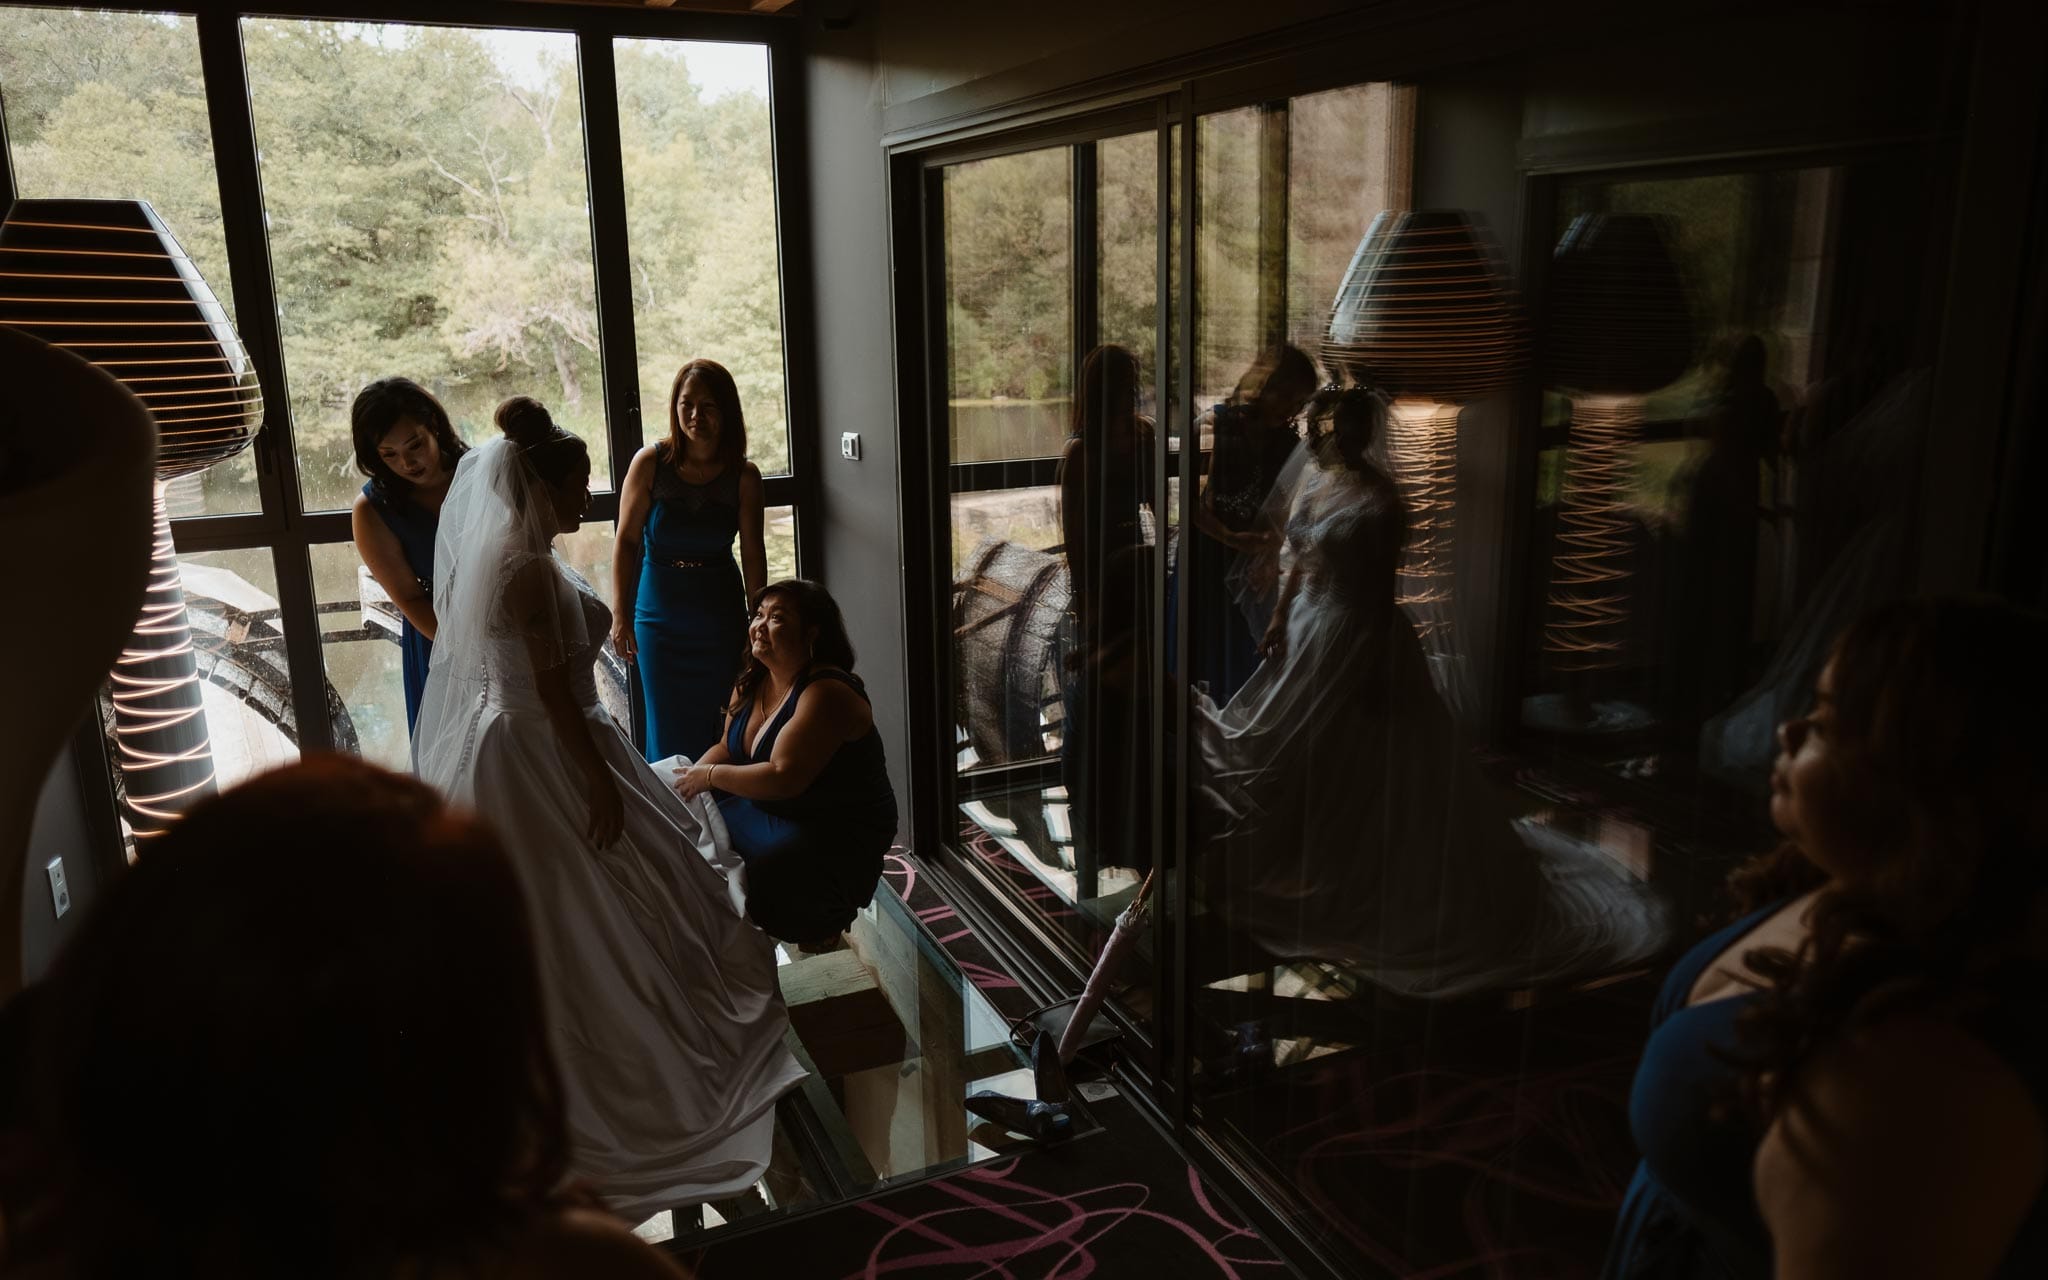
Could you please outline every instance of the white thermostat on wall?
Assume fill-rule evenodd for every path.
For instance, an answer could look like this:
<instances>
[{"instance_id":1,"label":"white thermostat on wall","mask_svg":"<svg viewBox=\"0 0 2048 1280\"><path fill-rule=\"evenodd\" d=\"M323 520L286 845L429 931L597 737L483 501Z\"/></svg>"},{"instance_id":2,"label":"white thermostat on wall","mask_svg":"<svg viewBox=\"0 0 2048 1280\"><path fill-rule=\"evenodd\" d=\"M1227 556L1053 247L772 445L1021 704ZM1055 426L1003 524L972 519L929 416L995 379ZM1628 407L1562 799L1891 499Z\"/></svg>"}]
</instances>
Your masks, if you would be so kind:
<instances>
[{"instance_id":1,"label":"white thermostat on wall","mask_svg":"<svg viewBox=\"0 0 2048 1280\"><path fill-rule=\"evenodd\" d=\"M47 864L46 869L50 884L55 915L60 918L69 910L70 898L61 856L50 860Z\"/></svg>"},{"instance_id":2,"label":"white thermostat on wall","mask_svg":"<svg viewBox=\"0 0 2048 1280\"><path fill-rule=\"evenodd\" d=\"M848 460L858 461L861 457L861 444L859 432L843 432L841 438L841 451L842 457Z\"/></svg>"}]
</instances>

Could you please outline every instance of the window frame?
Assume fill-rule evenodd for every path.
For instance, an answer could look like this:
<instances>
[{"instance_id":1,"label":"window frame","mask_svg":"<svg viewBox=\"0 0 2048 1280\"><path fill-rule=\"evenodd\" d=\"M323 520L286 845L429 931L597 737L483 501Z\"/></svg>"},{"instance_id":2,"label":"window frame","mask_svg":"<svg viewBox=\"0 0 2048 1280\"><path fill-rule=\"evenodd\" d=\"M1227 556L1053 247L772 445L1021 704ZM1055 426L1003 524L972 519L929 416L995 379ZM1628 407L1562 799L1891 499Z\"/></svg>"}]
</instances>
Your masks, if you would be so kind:
<instances>
[{"instance_id":1,"label":"window frame","mask_svg":"<svg viewBox=\"0 0 2048 1280\"><path fill-rule=\"evenodd\" d=\"M799 27L785 15L703 13L678 10L541 3L507 6L480 0L442 0L429 9L415 0L288 0L258 5L197 0L170 4L115 0L89 6L38 0L4 0L8 7L178 16L194 19L238 331L265 391L263 421L253 445L261 511L184 517L171 522L179 552L263 549L271 553L291 684L295 743L301 755L336 748L310 548L352 540L350 511L307 510L297 479L298 454L287 384L241 27L244 17L562 32L575 38L610 474L622 480L633 456L648 440L639 393L614 40L625 38L744 43L765 46L769 68L770 162L773 177L789 472L763 478L764 506L795 511L798 567L818 561L817 533L802 518L817 489L817 398L811 352L812 280L805 215ZM0 112L0 211L11 207L17 192L4 114ZM588 523L615 523L619 504L616 489L593 494ZM639 702L636 687L632 700L638 738Z\"/></svg>"}]
</instances>

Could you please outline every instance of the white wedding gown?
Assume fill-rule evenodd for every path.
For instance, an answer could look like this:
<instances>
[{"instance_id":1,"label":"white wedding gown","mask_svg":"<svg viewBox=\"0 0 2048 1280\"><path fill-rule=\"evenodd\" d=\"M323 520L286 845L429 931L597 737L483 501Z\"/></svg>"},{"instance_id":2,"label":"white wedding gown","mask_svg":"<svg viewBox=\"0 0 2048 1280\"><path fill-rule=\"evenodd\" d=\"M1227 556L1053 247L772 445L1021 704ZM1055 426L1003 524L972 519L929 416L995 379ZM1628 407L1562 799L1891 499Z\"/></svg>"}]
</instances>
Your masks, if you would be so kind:
<instances>
[{"instance_id":1,"label":"white wedding gown","mask_svg":"<svg viewBox=\"0 0 2048 1280\"><path fill-rule=\"evenodd\" d=\"M1300 475L1287 524L1287 558L1303 570L1303 584L1285 619L1285 647L1220 708L1198 691L1192 709L1211 904L1228 922L1274 955L1337 961L1387 990L1421 999L1571 980L1639 963L1656 953L1665 936L1664 914L1653 898L1600 852L1515 818L1506 797L1486 778L1432 680L1430 662L1406 613L1392 603L1402 520L1390 484L1368 484L1340 467L1311 463Z\"/></svg>"},{"instance_id":2,"label":"white wedding gown","mask_svg":"<svg viewBox=\"0 0 2048 1280\"><path fill-rule=\"evenodd\" d=\"M624 803L624 831L609 847L593 848L585 833L589 810L579 771L564 750L535 689L530 659L518 636L501 635L473 688L429 690L428 702L447 705L441 741L461 745L418 760L422 778L491 821L519 870L532 914L553 1046L565 1085L574 1172L593 1181L612 1209L629 1218L738 1192L760 1178L770 1156L775 1101L805 1074L785 1045L786 1019L771 940L745 918L739 858L732 853L715 805L682 799L652 771L599 702L595 679L596 644L564 646L572 687ZM549 559L560 612L576 637L602 637L610 633L611 612L579 577ZM429 683L452 678L437 666Z\"/></svg>"}]
</instances>

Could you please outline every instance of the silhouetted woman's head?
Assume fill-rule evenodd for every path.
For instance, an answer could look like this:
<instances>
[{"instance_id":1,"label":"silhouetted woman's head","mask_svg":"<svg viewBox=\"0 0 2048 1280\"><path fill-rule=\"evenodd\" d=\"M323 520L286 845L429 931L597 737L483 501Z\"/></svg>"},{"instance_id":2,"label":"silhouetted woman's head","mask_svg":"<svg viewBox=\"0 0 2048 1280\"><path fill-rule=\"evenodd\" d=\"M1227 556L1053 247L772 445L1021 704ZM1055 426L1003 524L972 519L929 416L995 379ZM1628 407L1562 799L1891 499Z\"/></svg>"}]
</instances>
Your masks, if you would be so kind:
<instances>
[{"instance_id":1,"label":"silhouetted woman's head","mask_svg":"<svg viewBox=\"0 0 2048 1280\"><path fill-rule=\"evenodd\" d=\"M1387 399L1375 389L1355 387L1329 388L1317 394L1310 409L1314 438L1329 458L1355 472L1371 468L1370 452L1383 431L1387 412Z\"/></svg>"},{"instance_id":2,"label":"silhouetted woman's head","mask_svg":"<svg viewBox=\"0 0 2048 1280\"><path fill-rule=\"evenodd\" d=\"M351 433L355 464L380 492L395 498L406 496L414 485L430 484L434 479L450 475L466 449L440 402L420 385L401 376L376 380L360 390L351 407Z\"/></svg>"},{"instance_id":3,"label":"silhouetted woman's head","mask_svg":"<svg viewBox=\"0 0 2048 1280\"><path fill-rule=\"evenodd\" d=\"M548 1045L526 906L513 868L492 833L418 782L348 758L327 755L264 775L193 808L105 895L60 959L49 988L36 1080L45 1141L58 1160L63 1248L81 1276L200 1274L216 1276L389 1274L393 1260L434 1256L472 1244L552 1203L568 1169L563 1092Z\"/></svg>"},{"instance_id":4,"label":"silhouetted woman's head","mask_svg":"<svg viewBox=\"0 0 2048 1280\"><path fill-rule=\"evenodd\" d=\"M773 666L791 670L830 666L852 673L856 655L838 603L822 585L805 579L786 579L765 586L755 599L748 630L748 649L735 690L731 711L744 706Z\"/></svg>"},{"instance_id":5,"label":"silhouetted woman's head","mask_svg":"<svg viewBox=\"0 0 2048 1280\"><path fill-rule=\"evenodd\" d=\"M1122 345L1104 344L1089 352L1083 364L1079 392L1074 405L1074 433L1086 439L1113 427L1133 425L1136 419L1140 372L1136 357Z\"/></svg>"},{"instance_id":6,"label":"silhouetted woman's head","mask_svg":"<svg viewBox=\"0 0 2048 1280\"><path fill-rule=\"evenodd\" d=\"M1863 616L1841 636L1817 682L1811 710L1781 726L1770 813L1788 845L1738 875L1736 885L1752 907L1810 888L1820 888L1805 952L1754 963L1773 982L1748 1024L1748 1034L1763 1047L1755 1089L1768 1100L1815 1045L1903 1000L1966 1004L1999 997L2005 972L2025 970L2024 987L2043 975L2043 907L2048 904L2048 748L2040 728L2048 719L2048 620L1995 600L1942 599L1888 603Z\"/></svg>"},{"instance_id":7,"label":"silhouetted woman's head","mask_svg":"<svg viewBox=\"0 0 2048 1280\"><path fill-rule=\"evenodd\" d=\"M1775 824L1822 872L1895 900L1900 907L1933 919L1953 911L1981 878L2035 877L2032 888L2048 886L2048 864L1999 868L2004 859L2020 856L2030 865L2048 837L2048 751L2041 726L2048 721L2048 625L2039 617L1993 601L1949 599L1889 603L1864 616L1843 634L1818 679L1810 711L1781 725L1770 807Z\"/></svg>"},{"instance_id":8,"label":"silhouetted woman's head","mask_svg":"<svg viewBox=\"0 0 2048 1280\"><path fill-rule=\"evenodd\" d=\"M687 456L689 444L694 441L714 449L717 457L729 466L744 461L747 455L747 430L738 390L734 378L724 366L712 360L699 358L682 365L674 378L669 399L670 445L675 457Z\"/></svg>"},{"instance_id":9,"label":"silhouetted woman's head","mask_svg":"<svg viewBox=\"0 0 2048 1280\"><path fill-rule=\"evenodd\" d=\"M1320 381L1314 362L1298 348L1283 344L1263 351L1240 378L1233 399L1235 403L1251 407L1261 420L1276 424L1284 423L1294 418L1315 393Z\"/></svg>"},{"instance_id":10,"label":"silhouetted woman's head","mask_svg":"<svg viewBox=\"0 0 2048 1280\"><path fill-rule=\"evenodd\" d=\"M590 458L587 446L581 438L557 426L546 408L532 397L516 396L506 400L496 409L495 420L501 432L519 448L528 468L547 493L558 533L575 532L589 503Z\"/></svg>"}]
</instances>

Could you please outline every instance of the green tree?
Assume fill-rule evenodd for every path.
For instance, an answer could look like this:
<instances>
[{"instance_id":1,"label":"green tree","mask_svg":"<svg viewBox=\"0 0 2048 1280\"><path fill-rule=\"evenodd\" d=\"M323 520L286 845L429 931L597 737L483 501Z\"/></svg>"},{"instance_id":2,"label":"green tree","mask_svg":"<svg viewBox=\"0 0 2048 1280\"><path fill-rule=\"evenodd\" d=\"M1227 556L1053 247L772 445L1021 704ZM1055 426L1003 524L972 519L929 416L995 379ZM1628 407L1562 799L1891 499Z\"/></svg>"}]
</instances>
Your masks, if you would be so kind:
<instances>
[{"instance_id":1,"label":"green tree","mask_svg":"<svg viewBox=\"0 0 2048 1280\"><path fill-rule=\"evenodd\" d=\"M538 68L509 68L486 35L469 29L250 19L242 27L287 385L266 390L289 400L305 496L313 507L345 506L355 487L346 411L363 383L401 373L429 385L472 439L488 435L491 410L505 395L532 393L593 444L603 482L606 428L580 100L572 37L563 36ZM672 371L690 356L709 355L733 369L749 412L753 458L766 472L786 471L788 457L770 121L764 92L705 97L673 41L617 41L644 431L661 432ZM232 299L194 23L188 18L0 7L0 90L23 194L148 198L226 302ZM208 474L209 510L254 509L253 470L245 458Z\"/></svg>"}]
</instances>

